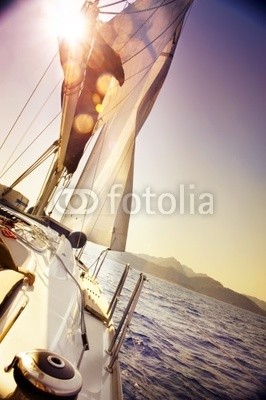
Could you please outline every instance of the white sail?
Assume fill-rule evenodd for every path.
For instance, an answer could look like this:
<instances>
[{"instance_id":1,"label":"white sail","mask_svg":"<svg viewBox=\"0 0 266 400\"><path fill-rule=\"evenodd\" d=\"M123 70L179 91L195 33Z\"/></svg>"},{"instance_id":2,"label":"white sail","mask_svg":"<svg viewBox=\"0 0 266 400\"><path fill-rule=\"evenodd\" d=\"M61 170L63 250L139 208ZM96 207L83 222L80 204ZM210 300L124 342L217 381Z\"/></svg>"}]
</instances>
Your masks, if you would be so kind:
<instances>
[{"instance_id":1,"label":"white sail","mask_svg":"<svg viewBox=\"0 0 266 400\"><path fill-rule=\"evenodd\" d=\"M98 126L102 124L102 130L76 187L76 195L80 190L87 191L93 190L97 197L97 204L93 207L85 202L81 209L79 196L74 196L71 201L71 206L67 208L62 222L74 230L82 228L89 240L103 245L115 250L123 251L125 247L130 211L130 195L132 191L135 141L137 135L150 112L170 67L177 41L182 28L185 16L192 1L180 1L165 1L163 6L161 1L137 1L100 30L105 39L121 56L126 79L124 85L120 88L115 79L112 80L103 104L103 110L100 114Z\"/></svg>"}]
</instances>

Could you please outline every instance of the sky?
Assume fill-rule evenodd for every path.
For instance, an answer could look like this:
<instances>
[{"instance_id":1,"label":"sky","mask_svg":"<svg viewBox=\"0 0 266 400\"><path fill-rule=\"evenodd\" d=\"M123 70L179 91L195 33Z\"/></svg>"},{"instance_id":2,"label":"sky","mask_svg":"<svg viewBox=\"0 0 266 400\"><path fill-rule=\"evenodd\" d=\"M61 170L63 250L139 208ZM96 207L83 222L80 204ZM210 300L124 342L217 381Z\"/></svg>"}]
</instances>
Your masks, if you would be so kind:
<instances>
[{"instance_id":1,"label":"sky","mask_svg":"<svg viewBox=\"0 0 266 400\"><path fill-rule=\"evenodd\" d=\"M265 260L266 238L265 206L266 202L266 119L265 115L266 107L266 38L265 21L255 7L252 11L245 4L211 0L196 1L192 8L183 31L168 78L150 117L138 141L137 152L142 163L136 163L135 181L139 188L150 185L155 193L165 192L178 193L179 184L195 185L195 197L204 192L212 192L214 201L214 215L184 214L153 216L143 216L145 222L139 230L140 218L135 217L130 225L129 246L133 251L139 251L139 240L142 244L142 251L158 256L174 256L183 264L190 266L196 272L203 272L220 281L225 286L266 300L266 264ZM162 117L161 109L167 110Z\"/></svg>"},{"instance_id":2,"label":"sky","mask_svg":"<svg viewBox=\"0 0 266 400\"><path fill-rule=\"evenodd\" d=\"M141 212L131 217L127 246L128 251L163 257L174 257L197 272L205 273L221 282L225 287L266 300L266 218L265 214L266 194L266 76L266 31L264 2L254 1L196 0L188 16L169 74L153 110L137 140L134 180L134 193L144 201L143 193L148 189L154 194L152 205L154 213ZM50 59L56 54L56 40L52 41L46 25L47 15L46 11L36 17L37 3L30 0L2 8L0 18L0 73L0 115L2 123L0 134L0 166L4 165L7 158L7 148L16 142L15 136L10 137L2 148L1 143ZM48 146L54 140L58 119L44 137L31 148L33 153ZM59 100L49 99L46 107L38 119L45 126L47 114L56 116L60 109ZM59 94L61 73L54 67L53 80L41 84L40 91L48 93L53 86ZM213 213L202 215L200 211L201 197L206 192L213 200ZM0 181L4 183L11 183L16 176L11 169ZM40 172L33 176L32 194L40 181ZM24 119L38 109L39 104L33 103ZM168 214L159 211L168 211L174 196L176 202L174 211ZM23 156L20 160L21 168L28 163ZM180 201L185 203L185 213L180 211ZM18 136L24 129L22 121L18 128ZM186 193L182 201L182 190ZM165 200L159 207L163 195Z\"/></svg>"}]
</instances>

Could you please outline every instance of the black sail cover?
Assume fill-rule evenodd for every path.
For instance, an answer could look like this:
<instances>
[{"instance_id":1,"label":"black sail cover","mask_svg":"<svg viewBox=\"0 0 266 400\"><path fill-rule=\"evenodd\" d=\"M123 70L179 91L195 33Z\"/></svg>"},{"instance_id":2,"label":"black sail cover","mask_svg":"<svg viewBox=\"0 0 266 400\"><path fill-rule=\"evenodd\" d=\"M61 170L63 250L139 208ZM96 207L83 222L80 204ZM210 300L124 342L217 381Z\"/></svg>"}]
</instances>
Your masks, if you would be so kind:
<instances>
[{"instance_id":1,"label":"black sail cover","mask_svg":"<svg viewBox=\"0 0 266 400\"><path fill-rule=\"evenodd\" d=\"M113 50L111 46L105 41L99 32L95 32L93 45L87 65L82 89L79 96L76 108L75 115L72 126L69 140L64 161L64 165L69 173L73 174L77 168L79 162L82 156L85 146L92 134L98 117L107 87L111 77L115 77L121 87L125 79L124 72L119 54ZM65 66L68 61L68 46L66 41L62 40L59 44L60 59L63 70L65 70ZM64 81L62 85L62 100L63 94L67 92Z\"/></svg>"}]
</instances>

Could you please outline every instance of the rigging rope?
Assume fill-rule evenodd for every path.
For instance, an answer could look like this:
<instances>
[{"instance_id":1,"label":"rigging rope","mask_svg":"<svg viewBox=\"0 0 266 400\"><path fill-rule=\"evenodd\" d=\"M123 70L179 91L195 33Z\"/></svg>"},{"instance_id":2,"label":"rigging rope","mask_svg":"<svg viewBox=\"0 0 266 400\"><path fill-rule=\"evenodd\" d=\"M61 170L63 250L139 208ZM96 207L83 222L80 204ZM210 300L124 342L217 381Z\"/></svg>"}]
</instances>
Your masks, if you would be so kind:
<instances>
[{"instance_id":1,"label":"rigging rope","mask_svg":"<svg viewBox=\"0 0 266 400\"><path fill-rule=\"evenodd\" d=\"M24 152L19 155L13 162L0 176L1 179L5 173L6 174L7 171L21 158L25 151L29 149L33 144L43 133L58 117L61 113L61 110L45 127L33 140L25 149Z\"/></svg>"},{"instance_id":2,"label":"rigging rope","mask_svg":"<svg viewBox=\"0 0 266 400\"><path fill-rule=\"evenodd\" d=\"M15 153L19 146L25 138L27 134L39 115L57 88L58 86L61 82L61 79L56 85L50 94L37 112L34 117L27 129L25 131L17 145L14 148L6 162L3 166L1 170L2 173L0 177L2 177L9 170L11 166L13 166L16 162L25 152L31 146L26 147L25 149L21 151L21 153L17 159L5 170L6 167ZM40 133L44 133L44 129L43 131ZM35 138L39 138L40 135ZM35 139L34 141L31 143L34 143ZM49 126L48 124L47 127Z\"/></svg>"},{"instance_id":3,"label":"rigging rope","mask_svg":"<svg viewBox=\"0 0 266 400\"><path fill-rule=\"evenodd\" d=\"M159 9L160 8L168 5L172 3L176 2L176 0L170 0L169 2L161 4L162 5L155 6L145 9L137 10L127 11L127 14L133 14L145 12ZM117 15L121 13L122 12L116 12L100 11L101 14L110 15ZM104 7L100 7L100 9L102 8Z\"/></svg>"},{"instance_id":4,"label":"rigging rope","mask_svg":"<svg viewBox=\"0 0 266 400\"><path fill-rule=\"evenodd\" d=\"M47 180L51 173L54 163L56 156L56 151L54 151L54 155L53 160L50 165L50 167L47 172L45 179L44 178L43 183L41 189L39 193L42 193L45 186L45 184ZM36 203L38 203L39 199L39 198L38 196Z\"/></svg>"},{"instance_id":5,"label":"rigging rope","mask_svg":"<svg viewBox=\"0 0 266 400\"><path fill-rule=\"evenodd\" d=\"M56 142L52 144L31 166L22 174L6 189L2 195L3 196L6 194L20 182L26 177L35 169L40 165L41 165L43 161L50 157L50 156L55 150L58 146L58 142Z\"/></svg>"},{"instance_id":6,"label":"rigging rope","mask_svg":"<svg viewBox=\"0 0 266 400\"><path fill-rule=\"evenodd\" d=\"M107 8L112 6L117 5L121 3L128 3L128 1L126 0L121 0L108 4L100 6L99 9Z\"/></svg>"},{"instance_id":7,"label":"rigging rope","mask_svg":"<svg viewBox=\"0 0 266 400\"><path fill-rule=\"evenodd\" d=\"M182 21L182 17L187 11L188 8L189 10L189 4L187 7L182 10L181 11L173 21L156 37L145 46L134 54L124 62L124 64L128 62L138 55L147 48L160 38L181 16L181 21ZM146 21L145 19L145 23L149 20L147 19ZM142 27L144 25L143 23ZM182 23L183 25L183 22L181 22ZM134 33L135 34L137 31ZM131 37L132 38L134 35Z\"/></svg>"},{"instance_id":8,"label":"rigging rope","mask_svg":"<svg viewBox=\"0 0 266 400\"><path fill-rule=\"evenodd\" d=\"M61 180L61 182L64 178L64 181L63 186L61 191L60 196L58 196L56 201L54 201L54 205L53 206L49 211L48 215L51 216L54 210L58 203L63 192L69 185L71 181L72 176L69 174L68 174L66 169L65 168L66 174L67 175L62 175ZM58 184L57 183L56 188L59 184L59 181ZM44 188L45 184L45 182L43 185ZM52 170L52 166L51 164L51 168ZM41 192L42 194L42 191Z\"/></svg>"},{"instance_id":9,"label":"rigging rope","mask_svg":"<svg viewBox=\"0 0 266 400\"><path fill-rule=\"evenodd\" d=\"M48 66L45 70L34 89L29 97L27 101L20 112L18 116L15 120L13 124L5 138L0 147L0 151L1 150L6 142L10 135L20 118L26 108L36 91L46 74L50 68L52 64L56 58L57 57L57 53L56 53L49 64L48 65Z\"/></svg>"}]
</instances>

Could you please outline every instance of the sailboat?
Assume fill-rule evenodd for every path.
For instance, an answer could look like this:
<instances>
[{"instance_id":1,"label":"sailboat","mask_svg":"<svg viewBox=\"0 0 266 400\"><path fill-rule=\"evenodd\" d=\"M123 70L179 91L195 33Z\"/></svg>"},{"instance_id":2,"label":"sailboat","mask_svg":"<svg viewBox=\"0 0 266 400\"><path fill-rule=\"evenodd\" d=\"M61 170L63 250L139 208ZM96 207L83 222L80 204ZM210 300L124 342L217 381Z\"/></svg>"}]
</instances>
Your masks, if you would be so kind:
<instances>
[{"instance_id":1,"label":"sailboat","mask_svg":"<svg viewBox=\"0 0 266 400\"><path fill-rule=\"evenodd\" d=\"M129 269L126 265L110 304L106 301L99 282L98 275L108 251L124 251L129 223L134 164L135 141L159 93L168 72L192 0L137 0L131 4L126 1L118 1L111 4L87 1L80 6L79 14L84 24L83 35L77 39L61 36L58 40L58 54L52 61L58 63L62 76L61 92L59 96L61 110L59 136L42 155L12 183L0 185L0 283L0 399L52 399L119 400L123 398L121 376L119 366L119 352L146 276L140 275L118 327L114 327L112 317ZM30 206L28 198L17 189L17 185L26 180L33 186L30 173L53 156L53 161L34 205ZM86 265L82 256L88 241L102 247L93 264ZM6 137L1 146L1 151L5 151ZM103 23L101 16L109 16ZM12 129L7 138L12 137Z\"/></svg>"}]
</instances>

